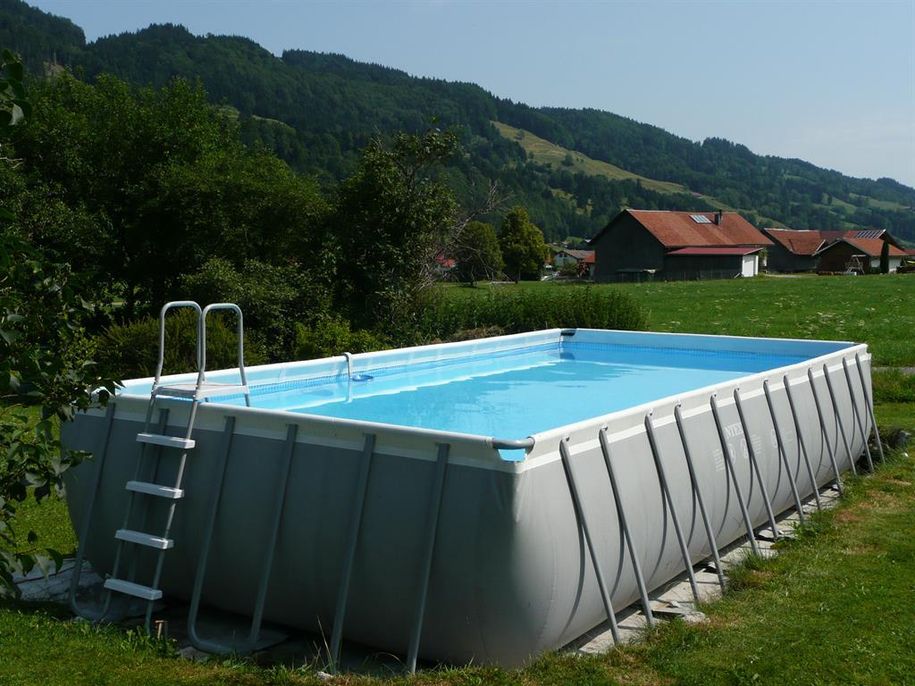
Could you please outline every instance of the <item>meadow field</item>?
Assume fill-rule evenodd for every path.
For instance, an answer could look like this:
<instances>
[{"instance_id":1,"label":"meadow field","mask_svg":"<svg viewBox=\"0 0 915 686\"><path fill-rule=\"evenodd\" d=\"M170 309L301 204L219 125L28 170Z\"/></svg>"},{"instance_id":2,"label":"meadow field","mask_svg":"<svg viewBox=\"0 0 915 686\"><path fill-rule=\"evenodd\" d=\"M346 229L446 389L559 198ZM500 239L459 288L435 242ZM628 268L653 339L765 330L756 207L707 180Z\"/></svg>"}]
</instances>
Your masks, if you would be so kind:
<instances>
[{"instance_id":1,"label":"meadow field","mask_svg":"<svg viewBox=\"0 0 915 686\"><path fill-rule=\"evenodd\" d=\"M910 599L915 577L915 462L901 450L895 450L873 476L850 477L846 495L837 509L816 515L799 533L798 539L781 543L781 554L773 560L751 560L734 573L726 597L703 608L709 619L701 625L665 624L640 643L599 656L545 655L521 670L475 667L429 669L411 677L400 675L345 675L328 682L338 684L524 684L909 684L915 671L915 617ZM447 286L445 299L485 298L494 289L526 289L533 292L581 288L618 289L632 295L647 312L649 329L662 331L867 341L874 355L876 411L881 428L900 427L915 431L915 377L903 371L915 364L915 276L759 278L745 280L588 286L550 282L474 287ZM73 620L65 608L7 601L0 603L0 684L328 684L317 672L321 664L258 666L256 661L236 658L197 663L178 658L173 643L148 639L116 627L95 627ZM42 543L69 554L76 542L61 500L23 508L21 526L37 530Z\"/></svg>"},{"instance_id":2,"label":"meadow field","mask_svg":"<svg viewBox=\"0 0 915 686\"><path fill-rule=\"evenodd\" d=\"M655 331L841 340L868 343L875 357L875 366L915 366L915 274L862 277L834 277L802 276L683 282L662 282L597 285L561 281L527 282L469 287L451 284L445 288L446 297L454 299L484 297L496 289L522 289L546 292L572 288L615 289L631 295L644 309L648 318L648 328Z\"/></svg>"}]
</instances>

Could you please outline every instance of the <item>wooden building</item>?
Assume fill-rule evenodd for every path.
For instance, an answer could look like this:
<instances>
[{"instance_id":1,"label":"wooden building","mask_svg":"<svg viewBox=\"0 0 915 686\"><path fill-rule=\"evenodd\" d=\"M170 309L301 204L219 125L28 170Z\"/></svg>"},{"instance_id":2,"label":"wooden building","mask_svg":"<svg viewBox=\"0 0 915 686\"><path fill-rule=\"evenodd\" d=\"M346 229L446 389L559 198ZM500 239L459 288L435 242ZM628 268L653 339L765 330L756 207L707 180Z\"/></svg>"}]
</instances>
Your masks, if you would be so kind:
<instances>
[{"instance_id":1,"label":"wooden building","mask_svg":"<svg viewBox=\"0 0 915 686\"><path fill-rule=\"evenodd\" d=\"M890 244L894 256L899 257L897 250L902 250L903 246L887 231L880 229L821 230L816 229L763 228L763 232L774 242L768 253L768 267L770 271L783 272L828 271L844 271L844 267L840 269L834 268L839 256L849 254L850 247L839 248L834 252L826 251L841 240L861 241L861 245L869 249L878 248L878 255L884 241ZM821 257L824 253L828 256L826 265L821 264ZM863 249L858 255L866 255Z\"/></svg>"},{"instance_id":2,"label":"wooden building","mask_svg":"<svg viewBox=\"0 0 915 686\"><path fill-rule=\"evenodd\" d=\"M762 251L772 246L772 241L737 213L731 212L706 213L625 209L589 241L595 251L594 279L598 281L624 281L648 279L683 280L754 276L760 271Z\"/></svg>"},{"instance_id":3,"label":"wooden building","mask_svg":"<svg viewBox=\"0 0 915 686\"><path fill-rule=\"evenodd\" d=\"M885 244L890 242L878 238L842 238L819 250L817 254L818 263L817 270L823 272L843 272L851 270L864 273L873 272L879 272L881 253ZM889 272L894 274L906 257L906 251L889 244Z\"/></svg>"}]
</instances>

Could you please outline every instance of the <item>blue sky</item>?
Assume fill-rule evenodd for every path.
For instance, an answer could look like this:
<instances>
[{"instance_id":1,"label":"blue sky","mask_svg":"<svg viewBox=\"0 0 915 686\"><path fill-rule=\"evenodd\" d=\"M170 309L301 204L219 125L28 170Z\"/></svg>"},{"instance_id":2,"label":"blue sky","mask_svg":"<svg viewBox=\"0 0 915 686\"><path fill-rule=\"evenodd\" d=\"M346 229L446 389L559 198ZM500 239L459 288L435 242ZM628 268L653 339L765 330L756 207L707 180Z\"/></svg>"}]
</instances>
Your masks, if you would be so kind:
<instances>
[{"instance_id":1,"label":"blue sky","mask_svg":"<svg viewBox=\"0 0 915 686\"><path fill-rule=\"evenodd\" d=\"M745 144L757 153L799 158L855 176L889 176L915 187L915 0L872 0L868 2L481 2L438 0L427 2L316 2L225 0L27 0L46 11L68 17L84 29L89 40L159 22L181 23L195 33L244 34L278 55L287 47L341 53L358 60L380 63L415 74L476 83L497 95L536 105L599 108L656 125L695 141L714 135Z\"/></svg>"}]
</instances>

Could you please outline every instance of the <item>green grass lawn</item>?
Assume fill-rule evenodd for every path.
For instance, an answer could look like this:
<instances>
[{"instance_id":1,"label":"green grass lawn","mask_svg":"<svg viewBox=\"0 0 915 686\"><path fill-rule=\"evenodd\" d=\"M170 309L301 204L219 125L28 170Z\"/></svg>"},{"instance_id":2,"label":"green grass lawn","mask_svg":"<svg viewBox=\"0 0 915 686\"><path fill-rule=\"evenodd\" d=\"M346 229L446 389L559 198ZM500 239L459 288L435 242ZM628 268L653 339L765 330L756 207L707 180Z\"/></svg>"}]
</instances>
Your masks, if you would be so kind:
<instances>
[{"instance_id":1,"label":"green grass lawn","mask_svg":"<svg viewBox=\"0 0 915 686\"><path fill-rule=\"evenodd\" d=\"M760 277L749 279L584 286L576 283L540 282L470 288L458 286L446 286L446 298L482 297L491 289L617 288L632 295L647 311L650 330L657 331L843 340L868 343L878 366L915 366L915 275L873 275L864 277Z\"/></svg>"},{"instance_id":2,"label":"green grass lawn","mask_svg":"<svg viewBox=\"0 0 915 686\"><path fill-rule=\"evenodd\" d=\"M597 657L575 657L549 653L521 671L474 667L430 670L412 678L396 676L386 680L352 675L335 680L342 684L814 684L882 684L915 683L915 611L911 599L915 583L915 462L899 454L870 478L850 478L847 496L839 510L819 515L798 540L785 544L778 559L748 565L724 599L705 608L710 620L699 627L669 623L643 643ZM605 286L629 291L649 312L651 330L842 339L869 342L878 366L915 366L915 277L821 277ZM0 684L191 684L320 683L312 668L259 668L243 661L214 660L204 665L176 659L173 649L114 628L96 628L74 620L60 607L0 603ZM878 424L915 429L915 378L890 371L874 375ZM41 543L67 553L76 545L63 502L50 500L22 506L19 529L35 528ZM488 288L447 288L447 298L483 297ZM582 286L536 283L498 288L550 289Z\"/></svg>"}]
</instances>

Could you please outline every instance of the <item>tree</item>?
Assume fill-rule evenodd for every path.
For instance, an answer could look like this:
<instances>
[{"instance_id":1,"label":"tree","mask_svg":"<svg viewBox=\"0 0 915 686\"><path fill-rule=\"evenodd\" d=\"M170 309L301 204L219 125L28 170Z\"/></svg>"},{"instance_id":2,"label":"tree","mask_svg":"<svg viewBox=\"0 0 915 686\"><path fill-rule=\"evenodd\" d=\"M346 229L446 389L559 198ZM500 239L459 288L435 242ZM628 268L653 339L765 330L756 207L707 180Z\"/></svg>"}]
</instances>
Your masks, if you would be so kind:
<instances>
[{"instance_id":1,"label":"tree","mask_svg":"<svg viewBox=\"0 0 915 686\"><path fill-rule=\"evenodd\" d=\"M398 134L389 147L381 138L373 139L364 152L357 171L341 185L329 222L339 241L336 287L337 302L357 325L367 327L378 325L390 331L410 329L424 297L434 282L433 266L435 257L450 242L457 216L457 204L453 193L446 184L434 175L440 164L457 150L457 139L454 134L433 129L421 135Z\"/></svg>"},{"instance_id":2,"label":"tree","mask_svg":"<svg viewBox=\"0 0 915 686\"><path fill-rule=\"evenodd\" d=\"M104 402L115 384L98 373L90 358L92 347L84 329L87 321L97 315L96 307L82 298L67 265L51 263L20 236L16 213L6 206L0 213L0 456L0 582L0 595L16 595L13 574L29 572L35 565L47 566L49 553L59 567L61 557L54 550L40 551L35 532L16 532L15 521L17 504L31 498L39 500L62 488L61 474L83 456L64 452L53 432L53 420L69 420L77 410L86 408L97 399ZM6 72L0 83L0 143L6 143L11 130L30 116L22 84L23 64L6 50L0 61L0 73ZM25 409L37 405L40 415L37 424ZM0 162L9 174L12 161L4 157Z\"/></svg>"},{"instance_id":3,"label":"tree","mask_svg":"<svg viewBox=\"0 0 915 686\"><path fill-rule=\"evenodd\" d=\"M113 289L112 299L124 299L127 318L156 311L163 301L176 294L183 275L197 271L212 257L223 257L239 267L251 259L310 268L329 277L325 263L329 246L320 231L328 207L314 179L294 173L285 163L263 150L250 150L242 144L237 123L209 104L202 89L178 78L159 90L135 89L108 75L91 86L63 73L38 86L34 98L35 117L15 133L14 142L29 182L21 204L24 229L39 248ZM42 221L56 207L61 217L52 222ZM42 217L35 227L32 217Z\"/></svg>"},{"instance_id":4,"label":"tree","mask_svg":"<svg viewBox=\"0 0 915 686\"><path fill-rule=\"evenodd\" d=\"M456 275L461 282L473 284L478 280L483 279L493 280L501 271L504 266L499 240L493 227L487 223L474 221L467 224L458 238L453 252L456 262Z\"/></svg>"},{"instance_id":5,"label":"tree","mask_svg":"<svg viewBox=\"0 0 915 686\"><path fill-rule=\"evenodd\" d=\"M516 281L539 279L543 269L544 260L548 257L548 249L540 229L531 222L526 210L518 205L507 214L500 225L499 240L506 273Z\"/></svg>"}]
</instances>

